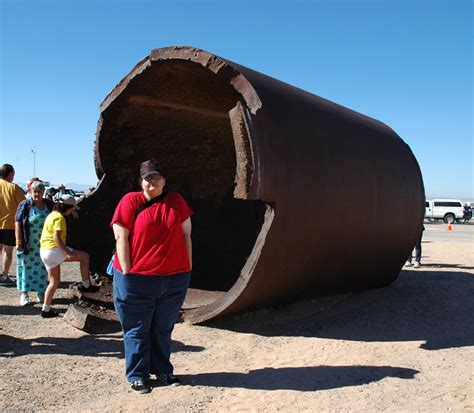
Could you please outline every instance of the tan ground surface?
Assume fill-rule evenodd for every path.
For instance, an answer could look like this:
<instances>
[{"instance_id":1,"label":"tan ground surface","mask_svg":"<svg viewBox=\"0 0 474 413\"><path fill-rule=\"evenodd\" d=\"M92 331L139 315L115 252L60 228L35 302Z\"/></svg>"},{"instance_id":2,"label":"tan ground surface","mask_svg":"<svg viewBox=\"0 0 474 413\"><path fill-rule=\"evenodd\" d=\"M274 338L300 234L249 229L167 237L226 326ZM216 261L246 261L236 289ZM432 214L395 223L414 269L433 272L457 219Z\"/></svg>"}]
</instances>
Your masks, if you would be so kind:
<instances>
[{"instance_id":1,"label":"tan ground surface","mask_svg":"<svg viewBox=\"0 0 474 413\"><path fill-rule=\"evenodd\" d=\"M428 226L425 238L422 270L402 271L398 280L387 288L354 295L301 302L291 306L249 313L212 326L194 326L182 323L175 328L173 361L177 373L187 385L171 388L155 387L149 395L136 395L129 391L123 377L124 362L121 333L89 335L71 327L61 319L44 320L39 317L40 306L19 307L16 288L0 287L0 411L165 411L169 412L228 411L247 411L414 412L465 412L474 411L474 333L473 326L474 304L474 248L472 242L456 241L459 231L447 234L448 240L438 240L445 226ZM70 263L64 275L64 282L57 301L64 310L71 302L64 297L70 281L77 280L78 268ZM471 241L474 225L467 229Z\"/></svg>"}]
</instances>

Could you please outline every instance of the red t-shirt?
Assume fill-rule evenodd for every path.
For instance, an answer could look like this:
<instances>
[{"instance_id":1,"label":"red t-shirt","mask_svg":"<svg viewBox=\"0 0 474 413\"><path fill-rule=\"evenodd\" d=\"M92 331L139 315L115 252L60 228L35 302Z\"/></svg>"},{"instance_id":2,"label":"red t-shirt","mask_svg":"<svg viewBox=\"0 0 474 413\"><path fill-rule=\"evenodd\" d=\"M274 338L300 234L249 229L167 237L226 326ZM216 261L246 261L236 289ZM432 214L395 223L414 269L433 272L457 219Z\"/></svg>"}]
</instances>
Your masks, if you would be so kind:
<instances>
[{"instance_id":1,"label":"red t-shirt","mask_svg":"<svg viewBox=\"0 0 474 413\"><path fill-rule=\"evenodd\" d=\"M132 192L125 195L120 201L116 208L111 224L118 223L128 229L130 233L129 237L131 266L130 273L146 275L170 275L191 270L189 258L182 232L182 223L191 216L193 212L180 195L174 192L168 193L164 198L145 209L135 218L135 211L147 201L143 192ZM113 267L122 270L116 253Z\"/></svg>"}]
</instances>

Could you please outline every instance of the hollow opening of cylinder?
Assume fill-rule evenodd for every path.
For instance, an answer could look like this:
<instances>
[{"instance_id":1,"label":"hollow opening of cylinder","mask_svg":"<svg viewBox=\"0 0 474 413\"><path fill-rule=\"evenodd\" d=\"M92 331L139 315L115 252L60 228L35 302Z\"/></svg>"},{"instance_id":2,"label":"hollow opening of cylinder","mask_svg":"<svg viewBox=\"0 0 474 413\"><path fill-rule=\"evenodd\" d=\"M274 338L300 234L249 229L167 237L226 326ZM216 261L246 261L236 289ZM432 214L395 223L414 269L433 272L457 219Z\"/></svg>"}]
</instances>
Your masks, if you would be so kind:
<instances>
[{"instance_id":1,"label":"hollow opening of cylinder","mask_svg":"<svg viewBox=\"0 0 474 413\"><path fill-rule=\"evenodd\" d=\"M137 165L144 160L156 157L168 173L167 189L179 192L193 209L193 269L191 289L200 291L216 292L214 299L233 286L251 252L264 219L265 205L259 200L236 199L236 194L241 197L251 178L251 161L249 152L239 147L241 141L250 137L234 136L239 133L232 125L229 113L243 98L230 83L232 74L227 70L221 70L216 74L199 64L180 60L155 61L143 72L131 80L127 87L103 113L103 125L100 137L101 163L109 178L115 181L123 193L138 189ZM236 186L240 186L240 191L236 191Z\"/></svg>"}]
</instances>

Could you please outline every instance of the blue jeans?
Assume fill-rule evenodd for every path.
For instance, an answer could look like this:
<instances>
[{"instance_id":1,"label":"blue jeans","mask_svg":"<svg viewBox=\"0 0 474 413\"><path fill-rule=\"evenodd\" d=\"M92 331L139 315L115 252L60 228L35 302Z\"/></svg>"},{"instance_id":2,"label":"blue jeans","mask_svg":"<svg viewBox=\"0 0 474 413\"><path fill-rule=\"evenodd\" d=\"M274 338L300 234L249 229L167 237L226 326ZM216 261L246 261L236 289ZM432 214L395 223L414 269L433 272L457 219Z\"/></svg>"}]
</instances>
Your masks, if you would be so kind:
<instances>
[{"instance_id":1,"label":"blue jeans","mask_svg":"<svg viewBox=\"0 0 474 413\"><path fill-rule=\"evenodd\" d=\"M185 298L190 279L191 272L185 272L169 276L147 276L136 274L124 274L114 268L113 288L115 308L123 330L126 367L126 377L129 382L148 379L150 374L167 373L173 373L173 367L170 361L171 349L171 335L180 310Z\"/></svg>"},{"instance_id":2,"label":"blue jeans","mask_svg":"<svg viewBox=\"0 0 474 413\"><path fill-rule=\"evenodd\" d=\"M415 245L415 261L419 263L421 262L422 250L421 242L422 238L421 236L420 236ZM412 263L412 254L410 254L407 261L410 263Z\"/></svg>"}]
</instances>

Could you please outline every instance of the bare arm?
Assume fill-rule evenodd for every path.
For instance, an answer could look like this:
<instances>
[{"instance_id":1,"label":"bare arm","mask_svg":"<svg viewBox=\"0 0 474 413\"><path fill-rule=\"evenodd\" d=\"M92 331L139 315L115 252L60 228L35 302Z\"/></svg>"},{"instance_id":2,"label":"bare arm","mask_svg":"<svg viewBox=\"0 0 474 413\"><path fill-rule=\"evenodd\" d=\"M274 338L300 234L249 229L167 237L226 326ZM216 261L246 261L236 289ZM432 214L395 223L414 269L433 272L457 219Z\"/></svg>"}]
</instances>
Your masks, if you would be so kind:
<instances>
[{"instance_id":1,"label":"bare arm","mask_svg":"<svg viewBox=\"0 0 474 413\"><path fill-rule=\"evenodd\" d=\"M23 251L24 247L23 244L24 241L22 236L22 232L23 226L22 222L16 221L15 224L15 236L17 245L17 249L19 252Z\"/></svg>"},{"instance_id":2,"label":"bare arm","mask_svg":"<svg viewBox=\"0 0 474 413\"><path fill-rule=\"evenodd\" d=\"M22 201L26 199L25 196L19 186L17 184L16 189L14 196L16 201L17 201L17 205L21 203Z\"/></svg>"},{"instance_id":3,"label":"bare arm","mask_svg":"<svg viewBox=\"0 0 474 413\"><path fill-rule=\"evenodd\" d=\"M182 223L182 228L183 236L188 254L189 259L191 267L192 269L192 243L191 236L192 228L191 219L189 218Z\"/></svg>"},{"instance_id":4,"label":"bare arm","mask_svg":"<svg viewBox=\"0 0 474 413\"><path fill-rule=\"evenodd\" d=\"M66 253L68 259L72 257L74 255L73 252L71 252L63 242L61 239L61 235L62 231L55 230L53 235L53 239L54 241L58 246L58 247Z\"/></svg>"},{"instance_id":5,"label":"bare arm","mask_svg":"<svg viewBox=\"0 0 474 413\"><path fill-rule=\"evenodd\" d=\"M129 235L129 231L123 226L119 224L115 223L112 226L114 234L116 241L116 250L120 265L124 274L128 274L131 268L130 257Z\"/></svg>"}]
</instances>

